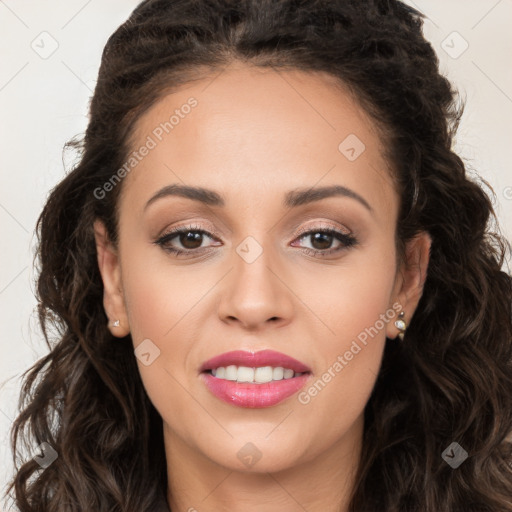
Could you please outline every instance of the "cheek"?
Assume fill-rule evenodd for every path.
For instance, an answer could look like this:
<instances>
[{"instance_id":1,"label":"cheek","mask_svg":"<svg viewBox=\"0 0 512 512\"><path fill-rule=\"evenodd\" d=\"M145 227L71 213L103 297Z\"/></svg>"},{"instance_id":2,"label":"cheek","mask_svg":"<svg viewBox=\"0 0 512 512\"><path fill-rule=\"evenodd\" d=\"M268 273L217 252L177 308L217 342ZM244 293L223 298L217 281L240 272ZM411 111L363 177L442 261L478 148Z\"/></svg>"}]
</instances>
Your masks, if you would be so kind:
<instances>
[{"instance_id":1,"label":"cheek","mask_svg":"<svg viewBox=\"0 0 512 512\"><path fill-rule=\"evenodd\" d=\"M199 290L195 289L189 277L185 280L186 272L172 271L169 266L149 260L147 255L134 252L123 262L123 279L126 304L132 339L135 351L150 353L149 361L137 356L137 363L142 381L149 398L162 417L172 417L172 410L187 410L190 406L189 397L180 383L184 383L187 377L187 364L192 335L190 325L198 322L194 317L194 306L200 298ZM183 426L179 422L175 429L179 430ZM186 437L187 433L185 429L181 436Z\"/></svg>"},{"instance_id":2,"label":"cheek","mask_svg":"<svg viewBox=\"0 0 512 512\"><path fill-rule=\"evenodd\" d=\"M322 321L325 327L321 339L328 353L344 346L366 329L372 327L378 321L380 339L386 336L379 316L389 310L390 316L393 312L391 305L393 296L396 272L395 252L391 235L389 237L382 234L365 247L354 249L335 265L310 265L302 270L302 278L295 277L298 293L313 314Z\"/></svg>"},{"instance_id":3,"label":"cheek","mask_svg":"<svg viewBox=\"0 0 512 512\"><path fill-rule=\"evenodd\" d=\"M145 346L144 352L150 352L150 364L146 365L142 357L138 357L137 363L145 387L152 401L165 394L166 400L173 400L173 394L176 390L176 378L180 381L183 374L189 346L187 332L194 316L194 304L198 302L200 290L195 290L190 277L186 277L188 272L173 270L153 248L138 248L144 244L140 240L133 244L133 249L125 252L125 256L122 260L123 289L131 336L136 355Z\"/></svg>"},{"instance_id":4,"label":"cheek","mask_svg":"<svg viewBox=\"0 0 512 512\"><path fill-rule=\"evenodd\" d=\"M189 314L200 298L203 286L198 284L190 267L175 267L162 251L151 246L147 247L138 239L133 248L122 260L123 288L132 337L135 345L143 339L148 338L154 339L156 343L161 343L171 336L173 332L186 326L189 321Z\"/></svg>"},{"instance_id":5,"label":"cheek","mask_svg":"<svg viewBox=\"0 0 512 512\"><path fill-rule=\"evenodd\" d=\"M377 251L361 251L347 262L343 268L329 268L329 273L310 274L304 288L309 290L308 305L322 321L324 327L320 329L318 351L321 356L321 367L310 384L298 398L300 403L321 416L323 411L333 415L331 420L333 431L346 427L345 423L359 415L366 405L378 375L386 339L386 326L396 318L396 312L392 307L393 289L395 278L395 254L392 247L382 244Z\"/></svg>"}]
</instances>

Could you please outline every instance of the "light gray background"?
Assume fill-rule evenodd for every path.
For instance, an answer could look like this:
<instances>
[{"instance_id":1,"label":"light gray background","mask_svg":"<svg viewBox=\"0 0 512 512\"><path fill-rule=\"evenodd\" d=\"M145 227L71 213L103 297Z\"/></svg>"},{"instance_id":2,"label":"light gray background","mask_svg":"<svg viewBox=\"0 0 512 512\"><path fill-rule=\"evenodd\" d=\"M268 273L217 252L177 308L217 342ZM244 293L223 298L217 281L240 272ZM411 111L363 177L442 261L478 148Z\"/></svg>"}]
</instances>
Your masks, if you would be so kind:
<instances>
[{"instance_id":1,"label":"light gray background","mask_svg":"<svg viewBox=\"0 0 512 512\"><path fill-rule=\"evenodd\" d=\"M0 282L1 348L0 365L0 488L2 493L12 470L8 445L8 431L15 414L20 382L16 377L46 352L35 314L33 254L34 246L33 228L49 191L64 175L62 149L65 142L86 129L88 103L94 88L102 50L107 38L138 4L138 0L64 0L30 1L0 0L0 141L0 239L1 249ZM511 36L512 0L407 0L428 16L424 32L438 53L443 71L467 99L467 105L455 146L468 165L490 183L497 195L496 207L504 234L512 240L512 176L510 165L512 150L511 129L512 99ZM58 43L58 48L49 57L45 52L49 53ZM9 510L8 503L1 510Z\"/></svg>"}]
</instances>

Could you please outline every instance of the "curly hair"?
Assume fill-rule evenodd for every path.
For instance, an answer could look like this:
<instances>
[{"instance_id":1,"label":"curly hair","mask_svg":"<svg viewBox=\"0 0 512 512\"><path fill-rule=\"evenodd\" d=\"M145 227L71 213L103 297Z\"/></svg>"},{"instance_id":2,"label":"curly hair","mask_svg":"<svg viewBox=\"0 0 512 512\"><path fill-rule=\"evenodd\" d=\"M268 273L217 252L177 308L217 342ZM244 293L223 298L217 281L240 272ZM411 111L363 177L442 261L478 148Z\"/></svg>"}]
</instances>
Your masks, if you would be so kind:
<instances>
[{"instance_id":1,"label":"curly hair","mask_svg":"<svg viewBox=\"0 0 512 512\"><path fill-rule=\"evenodd\" d=\"M365 410L363 451L350 504L350 512L512 512L512 418L512 278L504 269L510 246L498 229L493 206L494 191L482 180L470 179L462 159L452 151L452 141L464 108L450 82L440 73L437 55L422 34L423 17L419 12L395 0L145 0L111 36L104 49L97 84L90 105L90 119L84 138L70 140L67 146L80 154L73 168L51 192L37 223L38 247L38 316L50 352L24 373L18 414L10 436L16 471L7 493L15 490L15 503L21 512L152 511L167 481L161 418L150 401L139 376L132 345L113 342L102 303L103 285L97 262L93 225L94 219L102 219L112 241L117 242L119 185L100 200L95 193L125 161L137 120L152 104L181 85L217 72L236 60L256 66L329 73L354 94L362 108L375 120L386 146L400 200L396 240L402 252L407 240L426 230L433 240L424 292L402 343L386 343L381 370ZM59 457L43 471L34 459L17 464L19 444L50 443ZM456 440L470 455L455 471L442 459L442 452Z\"/></svg>"}]
</instances>

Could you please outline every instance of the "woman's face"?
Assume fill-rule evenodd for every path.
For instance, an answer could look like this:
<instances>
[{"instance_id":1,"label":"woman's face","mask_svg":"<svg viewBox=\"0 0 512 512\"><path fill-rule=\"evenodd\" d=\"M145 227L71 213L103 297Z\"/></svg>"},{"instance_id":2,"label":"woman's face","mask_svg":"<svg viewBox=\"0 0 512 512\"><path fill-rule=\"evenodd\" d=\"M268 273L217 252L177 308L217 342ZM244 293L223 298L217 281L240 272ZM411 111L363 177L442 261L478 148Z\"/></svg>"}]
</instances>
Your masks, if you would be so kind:
<instances>
[{"instance_id":1,"label":"woman's face","mask_svg":"<svg viewBox=\"0 0 512 512\"><path fill-rule=\"evenodd\" d=\"M408 322L420 296L426 266L427 238L419 238L409 248L409 256L418 264L412 269L396 268L395 231L399 202L383 153L384 149L372 122L348 94L340 90L328 76L231 65L222 72L192 83L158 101L138 122L131 155L122 185L118 250L98 244L99 260L105 285L105 307L111 320L120 319L120 326L110 328L118 337L131 333L143 384L163 420L168 458L179 452L238 471L268 472L293 467L336 448L337 456L359 450L363 424L363 412L379 372L386 336L394 339L399 331L393 324L402 308ZM243 351L248 358L227 358L207 363L211 359L231 351ZM253 353L269 350L281 353L274 358L251 359ZM180 195L179 186L197 190ZM168 231L179 228L186 230L181 236ZM267 383L237 382L254 378ZM98 222L95 227L100 241L102 226ZM295 367L288 357L303 364Z\"/></svg>"}]
</instances>

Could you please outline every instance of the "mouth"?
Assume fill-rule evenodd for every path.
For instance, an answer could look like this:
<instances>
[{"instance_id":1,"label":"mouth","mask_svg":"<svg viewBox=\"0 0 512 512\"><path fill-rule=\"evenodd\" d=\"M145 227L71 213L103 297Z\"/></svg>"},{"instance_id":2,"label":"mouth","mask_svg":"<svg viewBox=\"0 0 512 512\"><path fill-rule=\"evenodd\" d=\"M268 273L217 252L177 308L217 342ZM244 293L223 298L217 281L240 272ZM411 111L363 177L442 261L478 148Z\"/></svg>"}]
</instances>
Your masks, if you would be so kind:
<instances>
[{"instance_id":1,"label":"mouth","mask_svg":"<svg viewBox=\"0 0 512 512\"><path fill-rule=\"evenodd\" d=\"M206 361L200 368L200 376L211 393L225 402L240 407L257 408L268 407L276 405L299 391L305 384L312 374L310 368L303 363L282 353L268 350L264 350L259 352L237 351L225 353Z\"/></svg>"}]
</instances>

